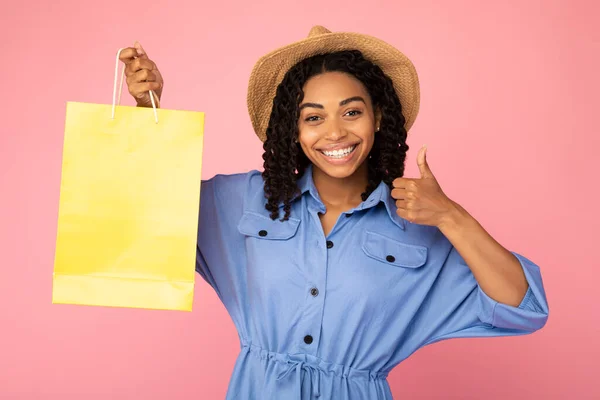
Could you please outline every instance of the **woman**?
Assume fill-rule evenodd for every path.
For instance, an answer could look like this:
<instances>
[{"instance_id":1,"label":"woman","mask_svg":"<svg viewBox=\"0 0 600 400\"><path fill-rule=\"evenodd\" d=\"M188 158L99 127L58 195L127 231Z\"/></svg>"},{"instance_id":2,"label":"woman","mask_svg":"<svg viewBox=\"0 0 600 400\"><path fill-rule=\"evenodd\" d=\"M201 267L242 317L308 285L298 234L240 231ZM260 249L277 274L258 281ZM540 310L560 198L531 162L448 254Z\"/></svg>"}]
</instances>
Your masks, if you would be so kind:
<instances>
[{"instance_id":1,"label":"woman","mask_svg":"<svg viewBox=\"0 0 600 400\"><path fill-rule=\"evenodd\" d=\"M504 249L463 208L444 194L426 161L424 148L417 154L421 177L416 179L403 178L407 133L417 114L419 102L418 78L411 63L402 53L378 39L358 34L332 33L321 27L314 27L306 39L270 53L259 60L250 79L248 105L255 132L264 143L264 171L216 177L202 183L196 271L216 290L236 325L242 346L229 387L227 399L392 399L386 378L391 369L422 346L449 338L523 335L541 328L547 320L548 309L539 268L524 257ZM129 89L140 106L150 106L149 90L160 96L163 78L139 44L122 52Z\"/></svg>"}]
</instances>

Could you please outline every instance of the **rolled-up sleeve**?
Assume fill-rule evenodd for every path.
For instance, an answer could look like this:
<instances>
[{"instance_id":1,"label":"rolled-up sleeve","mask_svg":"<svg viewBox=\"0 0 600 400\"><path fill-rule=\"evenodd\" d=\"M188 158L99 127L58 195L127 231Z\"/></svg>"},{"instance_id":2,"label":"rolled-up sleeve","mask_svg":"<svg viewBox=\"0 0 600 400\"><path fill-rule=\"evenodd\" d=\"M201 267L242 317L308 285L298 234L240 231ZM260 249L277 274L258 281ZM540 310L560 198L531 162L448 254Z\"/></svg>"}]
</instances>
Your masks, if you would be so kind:
<instances>
[{"instance_id":1,"label":"rolled-up sleeve","mask_svg":"<svg viewBox=\"0 0 600 400\"><path fill-rule=\"evenodd\" d=\"M548 306L543 284L540 268L535 264L523 256L513 252L513 253L520 263L529 286L527 291L523 299L518 307L507 305L491 299L478 285L479 317L481 321L490 325L493 327L514 330L519 330L531 332L538 330L544 326L548 318Z\"/></svg>"},{"instance_id":2,"label":"rolled-up sleeve","mask_svg":"<svg viewBox=\"0 0 600 400\"><path fill-rule=\"evenodd\" d=\"M528 334L541 329L548 321L549 309L540 269L537 265L522 255L512 252L521 264L529 286L520 304L516 307L498 302L489 297L478 284L469 268L456 249L452 248L442 267L436 280L429 293L432 298L432 303L437 305L434 310L429 311L426 318L429 322L428 331L428 338L424 344L428 344L452 338L510 336Z\"/></svg>"}]
</instances>

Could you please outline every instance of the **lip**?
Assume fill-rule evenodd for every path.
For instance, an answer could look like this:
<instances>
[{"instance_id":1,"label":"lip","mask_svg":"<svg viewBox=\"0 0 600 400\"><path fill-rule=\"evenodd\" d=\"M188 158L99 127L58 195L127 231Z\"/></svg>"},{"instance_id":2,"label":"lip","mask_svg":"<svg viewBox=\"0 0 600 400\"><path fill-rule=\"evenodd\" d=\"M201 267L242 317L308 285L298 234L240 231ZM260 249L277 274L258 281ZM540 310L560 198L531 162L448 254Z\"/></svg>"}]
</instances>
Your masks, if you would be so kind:
<instances>
[{"instance_id":1,"label":"lip","mask_svg":"<svg viewBox=\"0 0 600 400\"><path fill-rule=\"evenodd\" d=\"M345 142L347 143L342 143L328 146L319 148L316 149L319 151L332 151L344 149L350 147L356 146L360 143L356 142Z\"/></svg>"},{"instance_id":2,"label":"lip","mask_svg":"<svg viewBox=\"0 0 600 400\"><path fill-rule=\"evenodd\" d=\"M340 148L346 148L346 147L355 146L353 151L345 157L341 158L331 158L322 153L322 151L318 151L318 153L328 164L338 166L347 164L351 162L354 158L357 153L357 150L360 144L353 145L345 145L345 147L339 147L332 149L333 150ZM328 151L330 150L325 150Z\"/></svg>"}]
</instances>

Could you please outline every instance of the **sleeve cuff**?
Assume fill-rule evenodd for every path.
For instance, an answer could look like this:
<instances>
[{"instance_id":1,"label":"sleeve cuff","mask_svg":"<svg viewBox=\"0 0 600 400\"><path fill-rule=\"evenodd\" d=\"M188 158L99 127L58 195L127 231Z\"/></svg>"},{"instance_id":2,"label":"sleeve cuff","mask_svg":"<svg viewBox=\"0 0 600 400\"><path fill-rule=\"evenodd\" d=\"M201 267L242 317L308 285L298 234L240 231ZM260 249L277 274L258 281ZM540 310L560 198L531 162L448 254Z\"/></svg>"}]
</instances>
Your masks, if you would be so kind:
<instances>
[{"instance_id":1,"label":"sleeve cuff","mask_svg":"<svg viewBox=\"0 0 600 400\"><path fill-rule=\"evenodd\" d=\"M526 258L518 254L513 252L515 256L519 261L524 271L529 286L520 304L516 307L501 303L492 299L478 286L479 311L478 316L481 321L494 327L519 330L534 331L539 329L545 325L548 317L548 306L539 267Z\"/></svg>"}]
</instances>

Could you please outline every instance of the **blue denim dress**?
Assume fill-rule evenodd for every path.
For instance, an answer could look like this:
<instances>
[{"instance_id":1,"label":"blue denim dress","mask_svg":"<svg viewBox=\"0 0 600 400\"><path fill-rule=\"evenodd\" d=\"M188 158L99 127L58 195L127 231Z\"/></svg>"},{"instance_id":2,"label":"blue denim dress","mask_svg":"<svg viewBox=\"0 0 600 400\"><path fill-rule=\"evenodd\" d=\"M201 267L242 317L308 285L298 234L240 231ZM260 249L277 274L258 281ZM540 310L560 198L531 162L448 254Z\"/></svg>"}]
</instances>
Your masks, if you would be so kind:
<instances>
[{"instance_id":1,"label":"blue denim dress","mask_svg":"<svg viewBox=\"0 0 600 400\"><path fill-rule=\"evenodd\" d=\"M262 176L258 171L232 175L219 175L202 183L197 258L197 271L214 289L230 314L239 334L241 349L234 368L226 398L232 400L393 399L386 377L393 368L421 347L449 338L505 336L527 334L542 328L548 317L548 307L539 267L516 252L530 286L518 307L497 303L481 290L469 268L454 247L436 227L412 224L399 217L388 187L383 183L359 206L341 215L329 234L325 237L318 214L326 211L312 180L310 167L299 182L300 194L293 200L291 218L285 222L271 220L266 210Z\"/></svg>"}]
</instances>

